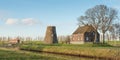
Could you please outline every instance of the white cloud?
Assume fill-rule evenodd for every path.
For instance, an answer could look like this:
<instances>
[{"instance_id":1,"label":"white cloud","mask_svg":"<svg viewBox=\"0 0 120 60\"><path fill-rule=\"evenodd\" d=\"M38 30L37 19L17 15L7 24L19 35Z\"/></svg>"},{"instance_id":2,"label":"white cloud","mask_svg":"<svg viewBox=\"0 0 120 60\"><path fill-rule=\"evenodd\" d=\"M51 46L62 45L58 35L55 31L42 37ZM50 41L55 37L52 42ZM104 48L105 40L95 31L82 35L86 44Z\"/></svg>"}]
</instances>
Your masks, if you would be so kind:
<instances>
[{"instance_id":1,"label":"white cloud","mask_svg":"<svg viewBox=\"0 0 120 60\"><path fill-rule=\"evenodd\" d=\"M9 18L8 18L5 23L5 24L10 25L17 25L15 24L22 25L32 25L40 23L38 21L33 19L34 18L29 18L21 19Z\"/></svg>"},{"instance_id":2,"label":"white cloud","mask_svg":"<svg viewBox=\"0 0 120 60\"><path fill-rule=\"evenodd\" d=\"M33 25L38 23L32 18L24 18L26 19L22 19L21 23L22 21L22 24L29 25Z\"/></svg>"},{"instance_id":3,"label":"white cloud","mask_svg":"<svg viewBox=\"0 0 120 60\"><path fill-rule=\"evenodd\" d=\"M18 19L10 18L9 17L6 21L6 24L11 25L17 24L18 23Z\"/></svg>"}]
</instances>

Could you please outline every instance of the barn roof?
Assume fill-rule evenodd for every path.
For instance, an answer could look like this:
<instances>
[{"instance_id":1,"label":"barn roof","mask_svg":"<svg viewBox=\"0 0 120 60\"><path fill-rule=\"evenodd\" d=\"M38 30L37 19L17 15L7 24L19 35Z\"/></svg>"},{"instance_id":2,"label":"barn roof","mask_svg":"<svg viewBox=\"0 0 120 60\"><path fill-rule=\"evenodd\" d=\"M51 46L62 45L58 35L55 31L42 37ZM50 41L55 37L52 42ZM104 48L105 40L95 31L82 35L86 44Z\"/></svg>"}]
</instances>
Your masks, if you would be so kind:
<instances>
[{"instance_id":1,"label":"barn roof","mask_svg":"<svg viewBox=\"0 0 120 60\"><path fill-rule=\"evenodd\" d=\"M95 31L95 28L91 25L87 25L79 27L78 26L77 30L74 31L73 34L79 34L80 33L81 34L82 33Z\"/></svg>"}]
</instances>

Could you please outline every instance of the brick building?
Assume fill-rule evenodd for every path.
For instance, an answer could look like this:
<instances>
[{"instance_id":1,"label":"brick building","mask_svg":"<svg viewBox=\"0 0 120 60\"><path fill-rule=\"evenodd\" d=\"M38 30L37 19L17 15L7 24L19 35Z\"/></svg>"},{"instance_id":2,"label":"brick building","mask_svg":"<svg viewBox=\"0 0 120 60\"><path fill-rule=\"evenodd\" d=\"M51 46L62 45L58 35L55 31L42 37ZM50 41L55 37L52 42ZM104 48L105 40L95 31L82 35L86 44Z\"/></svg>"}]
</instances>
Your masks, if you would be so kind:
<instances>
[{"instance_id":1,"label":"brick building","mask_svg":"<svg viewBox=\"0 0 120 60\"><path fill-rule=\"evenodd\" d=\"M94 42L99 42L99 36L100 36L98 32L97 31L97 36L96 34L97 38L96 41L95 40L95 36L96 32L95 34L95 28L91 25L84 25L86 26L78 27L76 31L74 32L73 33L70 38L70 43L73 44L82 44L86 42Z\"/></svg>"}]
</instances>

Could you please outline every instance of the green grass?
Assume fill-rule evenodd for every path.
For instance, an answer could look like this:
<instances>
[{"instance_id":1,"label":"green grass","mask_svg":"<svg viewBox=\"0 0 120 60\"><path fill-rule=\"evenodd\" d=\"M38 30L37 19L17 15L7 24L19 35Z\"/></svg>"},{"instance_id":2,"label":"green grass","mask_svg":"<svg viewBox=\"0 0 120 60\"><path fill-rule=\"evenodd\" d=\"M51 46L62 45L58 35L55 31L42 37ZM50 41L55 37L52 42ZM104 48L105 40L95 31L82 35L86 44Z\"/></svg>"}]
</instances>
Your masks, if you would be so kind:
<instances>
[{"instance_id":1,"label":"green grass","mask_svg":"<svg viewBox=\"0 0 120 60\"><path fill-rule=\"evenodd\" d=\"M3 41L0 41L0 46L4 45L3 44Z\"/></svg>"},{"instance_id":2,"label":"green grass","mask_svg":"<svg viewBox=\"0 0 120 60\"><path fill-rule=\"evenodd\" d=\"M111 58L120 59L120 47L114 47L114 46L119 46L120 42L116 42L116 44L117 45L113 45L115 44L115 42L108 42L105 44L100 44L102 43L96 44L91 43L79 44L43 44L42 42L36 41L26 41L19 45L20 47L20 49L30 50L39 51L43 51L57 53L69 54L76 55L85 55L89 56L104 57L109 58L109 57ZM58 60L58 58L61 60L67 60L67 59L68 58L68 60L72 59L74 59L74 57L69 57L69 59L68 56L65 58L64 59L62 55L62 57L57 55L45 54L41 54L39 55L35 53L28 53L30 54L15 52L10 52L7 56L7 52L6 54L3 50L2 53L0 49L0 58L3 58L4 59L4 55L5 56L9 57L5 59L10 59L19 58L16 60L26 59L24 60L29 59L27 60L31 59L29 60L34 59L40 59L44 60L47 59L52 60L56 60L56 59ZM11 53L13 53L13 55L8 55ZM16 56L14 58L14 55L18 55ZM77 59L79 60L79 58ZM82 59L84 60L84 58ZM2 56L3 54L3 57Z\"/></svg>"},{"instance_id":3,"label":"green grass","mask_svg":"<svg viewBox=\"0 0 120 60\"><path fill-rule=\"evenodd\" d=\"M55 58L52 57L42 56L35 53L29 53L17 51L13 51L9 50L0 49L0 60L37 60L41 59L42 60L47 60L48 59L53 60L54 59L55 60Z\"/></svg>"},{"instance_id":4,"label":"green grass","mask_svg":"<svg viewBox=\"0 0 120 60\"><path fill-rule=\"evenodd\" d=\"M107 43L113 46L120 46L120 41L108 41Z\"/></svg>"},{"instance_id":5,"label":"green grass","mask_svg":"<svg viewBox=\"0 0 120 60\"><path fill-rule=\"evenodd\" d=\"M0 60L93 60L95 59L82 58L70 56L60 55L53 54L41 53L36 53L32 52L22 51L12 49L0 48Z\"/></svg>"},{"instance_id":6,"label":"green grass","mask_svg":"<svg viewBox=\"0 0 120 60\"><path fill-rule=\"evenodd\" d=\"M91 43L79 44L59 44L61 43L57 44L45 44L40 41L27 41L22 44L23 45L36 45L49 46L74 46L87 47L111 47L113 46L107 43L103 44L102 43L96 44L98 43L95 44Z\"/></svg>"},{"instance_id":7,"label":"green grass","mask_svg":"<svg viewBox=\"0 0 120 60\"><path fill-rule=\"evenodd\" d=\"M95 44L89 43L77 45L73 44L44 44L40 43L36 44L34 42L31 44L27 43L29 44L24 44L19 47L22 49L28 50L43 51L51 52L60 53L66 54L81 55L94 56L99 57L114 58L120 59L119 55L120 57L120 48L115 47L106 43L107 44L100 44L102 43L98 44Z\"/></svg>"}]
</instances>

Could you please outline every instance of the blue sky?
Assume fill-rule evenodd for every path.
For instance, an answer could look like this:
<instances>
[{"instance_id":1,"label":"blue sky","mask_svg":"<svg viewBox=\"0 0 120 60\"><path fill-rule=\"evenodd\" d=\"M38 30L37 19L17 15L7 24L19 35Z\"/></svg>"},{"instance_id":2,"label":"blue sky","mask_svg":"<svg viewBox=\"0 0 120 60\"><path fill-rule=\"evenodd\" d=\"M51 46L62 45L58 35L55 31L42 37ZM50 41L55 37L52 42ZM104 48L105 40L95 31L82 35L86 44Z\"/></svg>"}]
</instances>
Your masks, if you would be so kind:
<instances>
[{"instance_id":1,"label":"blue sky","mask_svg":"<svg viewBox=\"0 0 120 60\"><path fill-rule=\"evenodd\" d=\"M120 0L0 0L0 36L8 36L12 37L19 36L23 36L27 37L28 36L33 37L40 36L44 37L46 29L46 28L48 25L52 25L56 26L57 34L60 35L68 35L72 34L73 31L78 27L77 24L77 18L82 15L84 15L84 12L88 9L94 7L96 5L98 5L103 4L109 6L107 7L112 7L117 9L119 12L120 8Z\"/></svg>"}]
</instances>

